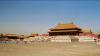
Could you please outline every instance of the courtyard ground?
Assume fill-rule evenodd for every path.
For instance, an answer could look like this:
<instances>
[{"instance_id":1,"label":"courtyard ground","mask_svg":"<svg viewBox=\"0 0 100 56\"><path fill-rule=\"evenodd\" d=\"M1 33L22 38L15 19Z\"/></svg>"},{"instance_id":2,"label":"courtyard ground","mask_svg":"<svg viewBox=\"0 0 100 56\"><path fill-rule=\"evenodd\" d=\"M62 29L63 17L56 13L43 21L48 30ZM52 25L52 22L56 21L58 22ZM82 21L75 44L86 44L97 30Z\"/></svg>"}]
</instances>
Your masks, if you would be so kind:
<instances>
[{"instance_id":1,"label":"courtyard ground","mask_svg":"<svg viewBox=\"0 0 100 56\"><path fill-rule=\"evenodd\" d=\"M44 42L45 43L41 42L43 43L35 42L37 43L29 44L0 44L0 56L100 56L100 45L95 44L93 43L56 43L46 42L48 43Z\"/></svg>"}]
</instances>

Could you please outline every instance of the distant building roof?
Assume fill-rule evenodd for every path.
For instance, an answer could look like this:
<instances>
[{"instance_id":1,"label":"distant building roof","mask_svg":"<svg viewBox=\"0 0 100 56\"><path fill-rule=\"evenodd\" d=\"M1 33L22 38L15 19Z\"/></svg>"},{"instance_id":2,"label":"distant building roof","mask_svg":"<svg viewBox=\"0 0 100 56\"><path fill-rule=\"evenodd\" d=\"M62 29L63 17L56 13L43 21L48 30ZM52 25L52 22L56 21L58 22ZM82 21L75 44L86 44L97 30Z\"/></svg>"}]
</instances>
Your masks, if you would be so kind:
<instances>
[{"instance_id":1,"label":"distant building roof","mask_svg":"<svg viewBox=\"0 0 100 56\"><path fill-rule=\"evenodd\" d=\"M85 33L92 33L91 29L82 29L82 32Z\"/></svg>"},{"instance_id":2,"label":"distant building roof","mask_svg":"<svg viewBox=\"0 0 100 56\"><path fill-rule=\"evenodd\" d=\"M6 34L6 36L19 36L16 34Z\"/></svg>"},{"instance_id":3,"label":"distant building roof","mask_svg":"<svg viewBox=\"0 0 100 56\"><path fill-rule=\"evenodd\" d=\"M55 27L50 29L67 29L78 28L74 23L69 23L65 24L59 24Z\"/></svg>"}]
</instances>

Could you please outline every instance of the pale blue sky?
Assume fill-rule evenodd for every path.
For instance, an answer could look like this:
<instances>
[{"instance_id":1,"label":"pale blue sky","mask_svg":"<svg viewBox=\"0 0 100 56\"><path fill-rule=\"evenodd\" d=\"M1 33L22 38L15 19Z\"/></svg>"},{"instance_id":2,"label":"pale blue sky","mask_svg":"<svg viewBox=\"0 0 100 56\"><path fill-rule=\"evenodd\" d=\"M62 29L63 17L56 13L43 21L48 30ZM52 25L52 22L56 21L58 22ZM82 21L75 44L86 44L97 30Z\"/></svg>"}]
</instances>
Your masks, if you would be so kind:
<instances>
[{"instance_id":1,"label":"pale blue sky","mask_svg":"<svg viewBox=\"0 0 100 56\"><path fill-rule=\"evenodd\" d=\"M97 31L95 32L100 32L99 22L100 20L100 1L0 1L0 32L3 33L12 33L23 34L27 34L25 33L29 34L33 32L40 33L47 33L49 29L58 24L59 23L68 23L73 22L79 26L81 28L91 28L94 32Z\"/></svg>"}]
</instances>

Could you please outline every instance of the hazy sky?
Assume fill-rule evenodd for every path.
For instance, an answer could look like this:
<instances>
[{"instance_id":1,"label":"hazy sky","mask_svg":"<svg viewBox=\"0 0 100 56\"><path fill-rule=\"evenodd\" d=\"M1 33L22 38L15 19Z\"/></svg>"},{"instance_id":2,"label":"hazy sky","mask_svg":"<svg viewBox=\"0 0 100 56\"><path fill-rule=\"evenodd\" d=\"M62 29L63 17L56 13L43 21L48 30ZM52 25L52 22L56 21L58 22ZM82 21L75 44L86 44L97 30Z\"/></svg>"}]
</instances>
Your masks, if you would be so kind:
<instances>
[{"instance_id":1,"label":"hazy sky","mask_svg":"<svg viewBox=\"0 0 100 56\"><path fill-rule=\"evenodd\" d=\"M47 33L49 29L53 27L59 23L68 23L73 22L79 26L81 28L90 28L94 31L100 32L100 22L99 24L100 20L100 1L0 1L0 32L3 33L10 33L25 34L34 32L39 33Z\"/></svg>"}]
</instances>

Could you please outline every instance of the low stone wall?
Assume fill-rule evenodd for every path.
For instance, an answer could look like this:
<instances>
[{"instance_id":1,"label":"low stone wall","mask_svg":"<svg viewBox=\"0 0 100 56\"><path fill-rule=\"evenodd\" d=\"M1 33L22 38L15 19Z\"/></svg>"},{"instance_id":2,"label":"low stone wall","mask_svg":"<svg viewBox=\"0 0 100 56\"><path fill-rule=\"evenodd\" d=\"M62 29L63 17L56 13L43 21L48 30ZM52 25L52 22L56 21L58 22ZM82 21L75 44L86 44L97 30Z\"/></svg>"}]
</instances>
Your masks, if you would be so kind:
<instances>
[{"instance_id":1,"label":"low stone wall","mask_svg":"<svg viewBox=\"0 0 100 56\"><path fill-rule=\"evenodd\" d=\"M94 38L93 37L83 36L77 36L77 37L79 40L79 42L95 42Z\"/></svg>"}]
</instances>

